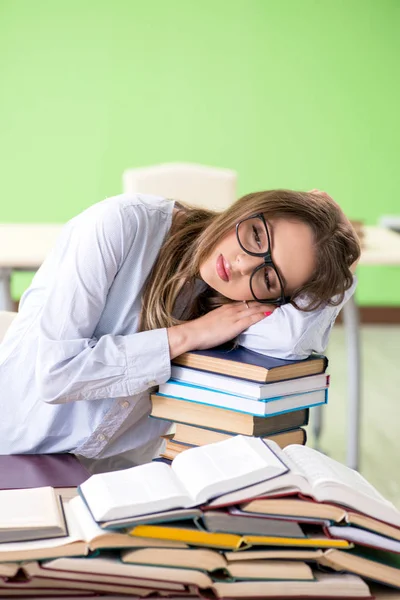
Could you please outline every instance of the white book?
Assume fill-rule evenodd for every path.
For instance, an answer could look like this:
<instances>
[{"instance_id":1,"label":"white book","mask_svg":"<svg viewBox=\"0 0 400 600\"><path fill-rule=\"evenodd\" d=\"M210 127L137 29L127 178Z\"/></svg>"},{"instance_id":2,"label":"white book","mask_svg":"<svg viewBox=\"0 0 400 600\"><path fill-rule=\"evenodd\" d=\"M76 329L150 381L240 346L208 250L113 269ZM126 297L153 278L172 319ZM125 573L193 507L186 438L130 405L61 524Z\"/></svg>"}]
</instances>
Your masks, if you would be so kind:
<instances>
[{"instance_id":1,"label":"white book","mask_svg":"<svg viewBox=\"0 0 400 600\"><path fill-rule=\"evenodd\" d=\"M227 440L200 447L192 448L178 455L173 461L171 466L160 462L154 462L123 470L93 475L80 486L79 490L96 521L100 522L131 517L179 508L188 508L202 504L219 495L236 490L284 473L288 468L262 439L242 436L235 436Z\"/></svg>"},{"instance_id":2,"label":"white book","mask_svg":"<svg viewBox=\"0 0 400 600\"><path fill-rule=\"evenodd\" d=\"M327 524L326 529L333 538L338 538L345 539L356 544L375 548L400 554L400 542L379 534L358 527L346 526L347 527Z\"/></svg>"},{"instance_id":3,"label":"white book","mask_svg":"<svg viewBox=\"0 0 400 600\"><path fill-rule=\"evenodd\" d=\"M330 376L325 373L271 383L262 384L255 382L209 372L202 371L176 365L171 365L171 380L176 380L195 385L239 396L247 397L251 399L260 400L322 389L328 387Z\"/></svg>"},{"instance_id":4,"label":"white book","mask_svg":"<svg viewBox=\"0 0 400 600\"><path fill-rule=\"evenodd\" d=\"M0 490L0 542L9 542L47 538L66 535L66 526L60 497L52 487L45 486L36 488Z\"/></svg>"},{"instance_id":5,"label":"white book","mask_svg":"<svg viewBox=\"0 0 400 600\"><path fill-rule=\"evenodd\" d=\"M159 386L159 391L158 396L164 396L223 408L262 417L280 414L314 406L323 404L327 402L327 388L303 393L271 398L264 400L256 400L249 398L217 391L202 387L187 384L183 382L169 380L169 381Z\"/></svg>"},{"instance_id":6,"label":"white book","mask_svg":"<svg viewBox=\"0 0 400 600\"><path fill-rule=\"evenodd\" d=\"M383 497L370 483L356 471L321 453L309 447L293 444L286 447L282 450L273 440L267 440L268 446L274 449L275 454L288 465L288 471L278 477L249 486L245 489L223 495L210 502L209 506L216 507L242 503L253 498L277 495L301 494L311 497L317 501L336 504L344 506L389 524L400 527L400 511L390 502Z\"/></svg>"}]
</instances>

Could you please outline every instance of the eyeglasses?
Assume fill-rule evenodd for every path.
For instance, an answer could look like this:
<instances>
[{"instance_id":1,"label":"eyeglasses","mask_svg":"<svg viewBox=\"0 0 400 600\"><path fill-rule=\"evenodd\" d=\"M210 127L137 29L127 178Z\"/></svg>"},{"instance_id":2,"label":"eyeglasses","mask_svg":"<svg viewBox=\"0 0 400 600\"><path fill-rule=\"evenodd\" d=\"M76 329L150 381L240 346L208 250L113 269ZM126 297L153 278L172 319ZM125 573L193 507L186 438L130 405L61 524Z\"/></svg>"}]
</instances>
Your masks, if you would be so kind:
<instances>
[{"instance_id":1,"label":"eyeglasses","mask_svg":"<svg viewBox=\"0 0 400 600\"><path fill-rule=\"evenodd\" d=\"M264 259L263 263L254 269L250 277L250 288L253 298L257 301L261 303L275 304L279 306L290 302L290 297L285 296L283 283L280 275L272 260L271 253L271 247L269 231L264 216L260 213L241 220L236 225L236 234L239 245L246 254ZM279 289L280 295L276 298L266 298L274 287Z\"/></svg>"}]
</instances>

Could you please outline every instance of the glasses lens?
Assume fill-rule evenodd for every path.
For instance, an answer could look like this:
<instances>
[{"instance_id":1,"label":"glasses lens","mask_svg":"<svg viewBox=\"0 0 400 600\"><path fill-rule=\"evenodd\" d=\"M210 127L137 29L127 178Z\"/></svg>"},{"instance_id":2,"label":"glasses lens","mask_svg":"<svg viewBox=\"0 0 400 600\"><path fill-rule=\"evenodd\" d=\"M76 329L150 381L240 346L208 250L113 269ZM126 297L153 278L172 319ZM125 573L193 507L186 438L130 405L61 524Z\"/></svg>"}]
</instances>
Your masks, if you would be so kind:
<instances>
[{"instance_id":1,"label":"glasses lens","mask_svg":"<svg viewBox=\"0 0 400 600\"><path fill-rule=\"evenodd\" d=\"M263 221L259 217L255 217L244 220L240 223L237 231L239 240L243 248L250 253L263 254L269 251L269 243L267 231Z\"/></svg>"},{"instance_id":2,"label":"glasses lens","mask_svg":"<svg viewBox=\"0 0 400 600\"><path fill-rule=\"evenodd\" d=\"M272 303L276 301L280 301L283 296L283 290L281 286L278 274L273 266L270 265L264 266L256 270L251 277L251 290L255 299L263 302L268 301Z\"/></svg>"}]
</instances>

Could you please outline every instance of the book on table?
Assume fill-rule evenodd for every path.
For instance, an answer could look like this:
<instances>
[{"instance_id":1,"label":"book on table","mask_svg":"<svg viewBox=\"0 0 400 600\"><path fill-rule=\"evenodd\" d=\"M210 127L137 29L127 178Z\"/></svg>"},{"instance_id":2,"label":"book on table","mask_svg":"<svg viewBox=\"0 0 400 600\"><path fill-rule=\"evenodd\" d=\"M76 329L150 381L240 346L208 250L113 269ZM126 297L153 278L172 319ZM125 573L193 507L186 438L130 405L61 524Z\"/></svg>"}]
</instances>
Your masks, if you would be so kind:
<instances>
[{"instance_id":1,"label":"book on table","mask_svg":"<svg viewBox=\"0 0 400 600\"><path fill-rule=\"evenodd\" d=\"M286 413L323 404L327 402L328 392L328 388L260 400L245 397L212 390L204 387L195 386L182 382L170 380L159 386L159 392L153 395L163 398L173 398L197 403L201 405L208 405L261 417L270 416Z\"/></svg>"},{"instance_id":2,"label":"book on table","mask_svg":"<svg viewBox=\"0 0 400 600\"><path fill-rule=\"evenodd\" d=\"M173 359L172 364L212 372L263 383L280 381L324 373L328 364L327 358L322 355L313 354L306 359L299 361L291 361L274 358L252 351L240 346L233 349L221 346L212 349L187 352Z\"/></svg>"},{"instance_id":3,"label":"book on table","mask_svg":"<svg viewBox=\"0 0 400 600\"><path fill-rule=\"evenodd\" d=\"M102 549L135 547L136 548L148 547L177 548L184 548L188 546L181 542L167 542L160 540L144 540L139 537L135 538L125 533L117 531L105 531L99 527L81 498L77 496L64 504L64 509L67 528L67 535L60 537L22 541L16 542L0 543L0 564L4 561L28 561L70 556L84 556Z\"/></svg>"},{"instance_id":4,"label":"book on table","mask_svg":"<svg viewBox=\"0 0 400 600\"><path fill-rule=\"evenodd\" d=\"M288 500L283 497L278 500L256 500L244 506L244 510L236 507L229 507L227 512L231 518L235 517L266 520L294 521L298 524L309 524L320 525L329 537L344 539L354 544L385 550L396 553L400 553L400 529L358 513L348 513L342 508L326 504L317 505L326 511L321 510L320 514L330 515L339 519L339 523L327 518L298 515L285 515L286 510L285 503L313 504L314 503L300 500ZM268 502L275 503L278 514L268 514ZM351 517L358 525L349 524ZM215 512L220 515L220 510ZM307 514L307 510L301 511ZM264 504L264 509L260 508ZM314 514L320 512L316 510Z\"/></svg>"},{"instance_id":5,"label":"book on table","mask_svg":"<svg viewBox=\"0 0 400 600\"><path fill-rule=\"evenodd\" d=\"M172 440L177 443L195 446L205 445L222 441L228 439L235 433L222 430L218 430L195 426L182 423L174 423L174 431L167 435L168 439ZM299 427L288 430L275 433L271 433L264 439L272 439L282 448L292 443L304 445L307 438L306 431ZM297 415L299 419L303 415Z\"/></svg>"},{"instance_id":6,"label":"book on table","mask_svg":"<svg viewBox=\"0 0 400 600\"><path fill-rule=\"evenodd\" d=\"M221 582L214 583L212 590L217 598L221 599L236 598L266 598L270 597L276 598L317 598L321 600L328 598L372 598L367 584L358 576L338 573L331 574L314 571L314 581L287 581L283 580L271 581L255 581Z\"/></svg>"},{"instance_id":7,"label":"book on table","mask_svg":"<svg viewBox=\"0 0 400 600\"><path fill-rule=\"evenodd\" d=\"M348 571L380 583L400 588L400 558L399 554L379 550L371 548L356 547L353 550L344 552L336 549L327 550L318 560L320 564L339 571Z\"/></svg>"},{"instance_id":8,"label":"book on table","mask_svg":"<svg viewBox=\"0 0 400 600\"><path fill-rule=\"evenodd\" d=\"M0 543L48 538L66 535L66 526L61 499L52 487L40 487L25 489L8 489L0 490Z\"/></svg>"},{"instance_id":9,"label":"book on table","mask_svg":"<svg viewBox=\"0 0 400 600\"><path fill-rule=\"evenodd\" d=\"M318 549L296 550L279 550L235 552L221 552L214 549L206 548L174 549L165 550L156 548L125 549L121 553L121 560L126 563L197 569L211 573L218 572L227 576L235 576L247 578L244 571L236 571L236 565L240 563L250 565L258 564L263 565L268 573L269 566L274 566L278 560L288 565L288 573L295 573L289 567L306 560L315 560L317 556L323 556L323 551ZM251 558L246 558L248 554ZM294 578L304 578L299 576Z\"/></svg>"},{"instance_id":10,"label":"book on table","mask_svg":"<svg viewBox=\"0 0 400 600\"><path fill-rule=\"evenodd\" d=\"M163 457L172 460L180 453L196 446L205 445L209 443L214 443L225 439L229 439L232 435L194 427L188 426L190 430L199 429L199 435L194 435L195 439L200 439L201 443L197 444L177 441L175 436L169 435L163 436L166 441L165 447L161 455ZM266 440L270 439L274 441L282 448L283 448L291 444L300 444L304 445L306 442L306 430L299 428L287 432L283 432L279 434L272 435L262 439ZM207 433L216 434L208 436Z\"/></svg>"},{"instance_id":11,"label":"book on table","mask_svg":"<svg viewBox=\"0 0 400 600\"><path fill-rule=\"evenodd\" d=\"M239 578L232 581L217 581L206 572L198 569L169 567L154 565L132 564L120 561L114 557L94 557L89 560L80 558L62 558L37 565L33 564L24 566L28 575L31 573L39 579L40 575L54 578L60 581L70 579L74 581L77 588L81 586L88 589L126 594L131 586L131 594L141 597L149 594L150 590L163 595L177 595L182 597L185 593L191 598L194 594L201 597L209 597L210 592L217 598L226 598L291 597L308 596L318 598L330 597L363 598L370 598L368 585L355 575L332 574L320 573L309 568L304 562L292 567L292 573L298 575L298 579L243 579ZM253 566L254 571L257 575L259 571L258 565ZM276 567L282 572L284 567L281 563ZM266 568L271 576L272 568ZM248 566L247 573L253 567Z\"/></svg>"},{"instance_id":12,"label":"book on table","mask_svg":"<svg viewBox=\"0 0 400 600\"><path fill-rule=\"evenodd\" d=\"M163 569L157 578L156 571L151 579L147 577L149 569L143 566L138 566L122 562L119 557L110 553L88 558L76 557L62 557L38 563L34 562L24 564L23 569L28 577L34 579L39 583L42 578L51 578L54 585L63 585L95 592L127 594L131 596L145 596L156 593L172 595L190 592L183 576L173 577L178 569L174 569L172 575L168 573L169 569Z\"/></svg>"},{"instance_id":13,"label":"book on table","mask_svg":"<svg viewBox=\"0 0 400 600\"><path fill-rule=\"evenodd\" d=\"M287 467L275 454L262 439L240 436L236 436L218 443L194 448L175 457L171 467L158 461L134 467L125 470L93 475L78 488L96 521L103 522L178 508L188 508L202 504L219 495L286 472Z\"/></svg>"},{"instance_id":14,"label":"book on table","mask_svg":"<svg viewBox=\"0 0 400 600\"><path fill-rule=\"evenodd\" d=\"M312 498L319 502L325 502L343 506L394 526L400 528L400 513L394 505L383 497L370 483L357 472L327 456L306 446L296 445L291 445L281 450L275 442L267 441L268 445L288 468L288 471L275 478L251 485L244 489L222 495L208 503L208 507L218 507L241 503L264 496L282 496L298 494ZM182 453L183 457L188 453Z\"/></svg>"},{"instance_id":15,"label":"book on table","mask_svg":"<svg viewBox=\"0 0 400 600\"><path fill-rule=\"evenodd\" d=\"M286 521L278 519L266 518L262 515L258 516L249 515L245 513L232 513L222 510L204 512L200 508L191 510L185 510L167 511L148 516L136 517L131 521L132 525L159 525L163 528L161 533L165 532L164 526L168 524L178 536L181 529L185 534L192 531L196 532L196 527L200 532L223 533L232 533L240 535L258 535L271 537L304 539L313 535L322 533L320 528L307 529L291 519ZM155 528L153 528L151 538L154 539ZM167 524L173 520L176 523ZM351 546L345 542L344 546Z\"/></svg>"},{"instance_id":16,"label":"book on table","mask_svg":"<svg viewBox=\"0 0 400 600\"><path fill-rule=\"evenodd\" d=\"M242 551L256 546L285 546L305 548L338 548L347 549L353 546L346 540L327 537L320 528L293 527L295 535L272 535L246 534L217 531L208 531L200 529L195 523L191 524L187 522L182 523L176 522L169 524L149 524L137 525L129 531L131 536L138 536L142 538L153 538L168 541L179 541L194 546L202 546L224 550Z\"/></svg>"},{"instance_id":17,"label":"book on table","mask_svg":"<svg viewBox=\"0 0 400 600\"><path fill-rule=\"evenodd\" d=\"M317 390L325 388L329 386L330 376L324 373L309 376L263 384L235 377L197 370L172 364L171 367L171 376L170 380L178 381L198 386L212 389L216 391L224 392L259 400Z\"/></svg>"},{"instance_id":18,"label":"book on table","mask_svg":"<svg viewBox=\"0 0 400 600\"><path fill-rule=\"evenodd\" d=\"M96 591L91 589L89 585L81 587L69 579L59 580L45 574L38 577L27 572L31 565L30 562L25 569L25 565L18 565L14 576L4 577L0 574L0 596L9 600L14 597L32 597L37 599L63 597L74 597L81 598L92 597L96 595ZM38 564L38 570L40 569Z\"/></svg>"},{"instance_id":19,"label":"book on table","mask_svg":"<svg viewBox=\"0 0 400 600\"><path fill-rule=\"evenodd\" d=\"M263 437L269 434L290 430L307 424L309 417L309 409L304 409L276 415L260 417L245 413L173 398L163 397L156 394L151 394L151 416L175 422L233 433L259 437Z\"/></svg>"},{"instance_id":20,"label":"book on table","mask_svg":"<svg viewBox=\"0 0 400 600\"><path fill-rule=\"evenodd\" d=\"M273 518L286 518L293 519L299 522L319 522L344 526L344 527L351 526L367 530L381 535L394 540L400 541L400 528L373 518L362 513L339 505L330 504L325 502L317 502L309 498L305 499L300 497L288 498L280 497L278 498L258 498L240 505L240 512L252 515L262 515ZM229 510L237 510L235 507Z\"/></svg>"},{"instance_id":21,"label":"book on table","mask_svg":"<svg viewBox=\"0 0 400 600\"><path fill-rule=\"evenodd\" d=\"M306 446L290 445L282 450L272 440L264 441L259 438L236 436L224 441L190 449L178 455L172 463L172 467L161 463L153 463L120 471L93 475L79 487L96 521L100 522L139 516L167 510L204 505L204 510L242 503L261 496L275 495L302 494L318 501L341 505L396 527L400 527L400 512L357 472Z\"/></svg>"},{"instance_id":22,"label":"book on table","mask_svg":"<svg viewBox=\"0 0 400 600\"><path fill-rule=\"evenodd\" d=\"M87 581L97 581L106 579L114 583L122 583L126 577L132 578L132 584L140 585L141 583L149 587L162 587L166 581L175 584L176 591L180 591L177 585L192 586L206 589L212 587L214 582L222 578L239 581L245 579L261 580L278 579L313 581L314 577L311 568L302 561L275 561L276 572L272 561L249 561L245 563L232 563L226 566L223 573L210 572L193 563L193 560L187 562L184 568L179 564L171 565L164 551L164 562L158 563L154 560L149 563L137 562L131 560L122 553L121 559L110 555L101 557L94 557L89 560L78 558L62 558L43 563L42 571L57 571L55 577L67 577L71 573L77 573L78 577L84 574ZM114 580L115 576L121 578Z\"/></svg>"}]
</instances>

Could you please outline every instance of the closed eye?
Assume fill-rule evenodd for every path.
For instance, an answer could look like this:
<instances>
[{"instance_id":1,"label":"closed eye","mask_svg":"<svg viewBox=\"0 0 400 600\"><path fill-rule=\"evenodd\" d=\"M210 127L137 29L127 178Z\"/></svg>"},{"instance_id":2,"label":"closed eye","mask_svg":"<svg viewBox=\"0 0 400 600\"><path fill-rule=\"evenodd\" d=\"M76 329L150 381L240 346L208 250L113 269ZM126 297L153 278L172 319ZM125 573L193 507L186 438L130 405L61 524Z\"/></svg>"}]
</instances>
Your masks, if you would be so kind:
<instances>
[{"instance_id":1,"label":"closed eye","mask_svg":"<svg viewBox=\"0 0 400 600\"><path fill-rule=\"evenodd\" d=\"M268 268L265 268L264 271L264 277L266 285L266 286L269 292L271 289L271 284L269 275L269 271Z\"/></svg>"},{"instance_id":2,"label":"closed eye","mask_svg":"<svg viewBox=\"0 0 400 600\"><path fill-rule=\"evenodd\" d=\"M261 248L261 241L257 228L253 225L252 227L255 241L259 248Z\"/></svg>"}]
</instances>

